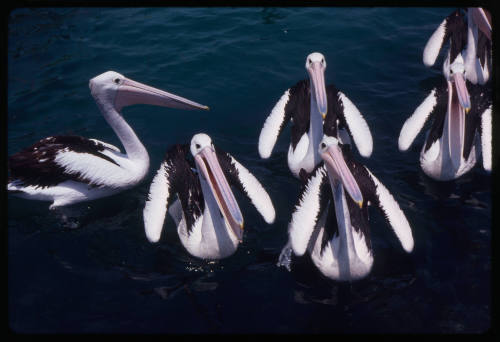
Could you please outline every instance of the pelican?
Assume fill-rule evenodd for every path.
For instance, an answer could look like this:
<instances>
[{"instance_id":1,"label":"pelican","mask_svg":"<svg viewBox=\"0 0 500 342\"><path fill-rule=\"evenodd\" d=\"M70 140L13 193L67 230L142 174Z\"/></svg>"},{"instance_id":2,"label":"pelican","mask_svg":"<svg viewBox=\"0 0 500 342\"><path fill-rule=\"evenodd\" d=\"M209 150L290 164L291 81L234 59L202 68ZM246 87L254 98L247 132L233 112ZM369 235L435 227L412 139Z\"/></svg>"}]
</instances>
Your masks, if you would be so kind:
<instances>
[{"instance_id":1,"label":"pelican","mask_svg":"<svg viewBox=\"0 0 500 342\"><path fill-rule=\"evenodd\" d=\"M386 188L365 166L354 159L349 145L344 145L335 137L324 135L318 150L323 161L308 175L308 179L299 196L299 200L292 215L288 230L289 239L280 256L279 264L289 268L291 253L301 256L308 252L314 264L324 276L335 280L348 281L360 279L368 275L373 263L373 252L371 242L368 212L368 206L373 205L379 209L399 240L404 250L409 253L413 250L414 244L411 228L402 210Z\"/></svg>"},{"instance_id":2,"label":"pelican","mask_svg":"<svg viewBox=\"0 0 500 342\"><path fill-rule=\"evenodd\" d=\"M168 150L165 158L152 181L143 214L146 237L151 242L157 242L160 238L167 210L175 222L181 243L191 255L204 259L219 259L227 257L235 252L243 236L243 216L231 189L230 184L247 196L268 224L274 223L275 211L269 196L257 179L243 166L229 154L215 147L208 135L201 133L193 136L189 149L187 145L175 145ZM194 161L187 156L190 151ZM178 199L173 200L176 194Z\"/></svg>"},{"instance_id":3,"label":"pelican","mask_svg":"<svg viewBox=\"0 0 500 342\"><path fill-rule=\"evenodd\" d=\"M94 139L89 139L78 136L52 136L42 139L31 146L9 157L8 162L10 174L8 185L8 192L32 200L52 201L51 209L108 196L130 188L138 184L145 176L149 168L149 155L133 130L123 118L121 112L124 107L136 104L146 104L185 109L208 109L208 107L178 96L129 79L114 71L108 71L91 79L89 83L90 91L104 117L116 134L123 145L125 153L113 145Z\"/></svg>"},{"instance_id":4,"label":"pelican","mask_svg":"<svg viewBox=\"0 0 500 342\"><path fill-rule=\"evenodd\" d=\"M475 85L465 80L465 69L460 55L450 67L450 75L445 84L435 87L422 103L406 121L401 130L398 142L399 151L405 151L409 148L427 120L432 116L434 120L431 127L427 134L425 143L420 154L420 164L424 172L430 177L437 180L444 181L455 179L467 172L474 166L482 153L483 168L487 171L491 171L491 127L492 93L489 85Z\"/></svg>"},{"instance_id":5,"label":"pelican","mask_svg":"<svg viewBox=\"0 0 500 342\"><path fill-rule=\"evenodd\" d=\"M480 8L469 8L467 12L468 19L467 42L467 47L464 53L465 65L465 72L466 78L474 84L485 84L488 80L490 75L489 68L491 65L491 33L492 29L491 22L491 15L487 10Z\"/></svg>"},{"instance_id":6,"label":"pelican","mask_svg":"<svg viewBox=\"0 0 500 342\"><path fill-rule=\"evenodd\" d=\"M433 66L443 45L449 40L449 47L445 61L443 64L443 72L448 79L450 69L450 65L454 63L458 57L465 59L465 77L474 84L478 83L483 85L489 78L489 72L488 68L491 58L491 25L489 17L489 13L481 8L469 8L467 12L467 22L461 11L457 9L448 16L443 21L434 32L426 44L423 54L423 61L426 66Z\"/></svg>"},{"instance_id":7,"label":"pelican","mask_svg":"<svg viewBox=\"0 0 500 342\"><path fill-rule=\"evenodd\" d=\"M327 65L324 57L321 53L315 52L307 56L305 66L309 76L309 80L302 80L286 91L274 107L266 120L260 133L258 147L261 158L269 158L279 135L290 119L293 123L291 130L291 141L288 152L288 165L293 175L299 178L300 170L304 169L307 173L311 172L321 159L317 151L317 147L323 136L323 122L328 114L331 118L329 122L338 137L345 143L350 143L350 135L353 139L361 155L367 157L371 156L373 143L369 127L361 114L354 104L340 91L336 89L334 85L325 86L324 73Z\"/></svg>"}]
</instances>

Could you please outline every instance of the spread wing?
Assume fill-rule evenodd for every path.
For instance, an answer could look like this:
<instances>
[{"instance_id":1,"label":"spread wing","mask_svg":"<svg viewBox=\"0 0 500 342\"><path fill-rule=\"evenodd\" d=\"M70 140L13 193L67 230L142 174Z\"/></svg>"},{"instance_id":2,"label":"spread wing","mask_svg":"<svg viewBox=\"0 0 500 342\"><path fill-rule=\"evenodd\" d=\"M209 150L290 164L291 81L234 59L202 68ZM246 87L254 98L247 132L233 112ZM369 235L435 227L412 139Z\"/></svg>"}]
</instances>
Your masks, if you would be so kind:
<instances>
[{"instance_id":1,"label":"spread wing","mask_svg":"<svg viewBox=\"0 0 500 342\"><path fill-rule=\"evenodd\" d=\"M433 133L429 135L428 140L429 143L434 141L440 137L442 133L442 124L444 123L444 117L446 113L446 108L447 94L442 86L433 89L429 95L425 99L416 109L412 115L406 120L401 130L398 141L398 147L400 151L406 151L411 145L424 126L427 120L432 116L439 116L433 124ZM438 123L442 121L441 126Z\"/></svg>"},{"instance_id":2,"label":"spread wing","mask_svg":"<svg viewBox=\"0 0 500 342\"><path fill-rule=\"evenodd\" d=\"M143 212L144 225L146 236L150 242L157 242L160 238L167 209L171 202L175 194L178 194L184 213L188 230L192 227L196 218L200 216L203 211L204 202L198 177L191 171L191 166L186 159L188 151L188 145L176 145L171 147L166 153L165 158L153 179L150 188Z\"/></svg>"},{"instance_id":3,"label":"spread wing","mask_svg":"<svg viewBox=\"0 0 500 342\"><path fill-rule=\"evenodd\" d=\"M403 212L392 195L387 189L365 166L359 164L356 180L363 183L362 189L365 200L369 201L382 212L383 215L387 222L394 232L401 243L406 252L412 252L414 244L411 228Z\"/></svg>"},{"instance_id":4,"label":"spread wing","mask_svg":"<svg viewBox=\"0 0 500 342\"><path fill-rule=\"evenodd\" d=\"M486 171L491 171L492 147L492 121L491 123L492 107L490 106L481 114L481 138L482 152L483 166Z\"/></svg>"},{"instance_id":5,"label":"spread wing","mask_svg":"<svg viewBox=\"0 0 500 342\"><path fill-rule=\"evenodd\" d=\"M325 167L321 162L309 175L307 180L300 193L298 202L295 207L288 229L289 237L289 241L295 255L303 255L307 249L308 244L316 223L320 216L325 206L325 199L328 203L328 198L324 195L328 193L323 188L328 186L328 179Z\"/></svg>"},{"instance_id":6,"label":"spread wing","mask_svg":"<svg viewBox=\"0 0 500 342\"><path fill-rule=\"evenodd\" d=\"M466 31L467 29L464 18L460 11L456 10L443 20L436 30L433 33L426 44L423 54L423 62L427 67L434 65L442 47L450 39L450 62L454 61L457 55L461 52L465 45L466 41Z\"/></svg>"},{"instance_id":7,"label":"spread wing","mask_svg":"<svg viewBox=\"0 0 500 342\"><path fill-rule=\"evenodd\" d=\"M338 94L338 100L341 105L342 110L339 114L340 120L347 129L353 140L360 154L364 157L370 157L373 149L373 141L369 127L364 118L358 109L346 95L339 91Z\"/></svg>"},{"instance_id":8,"label":"spread wing","mask_svg":"<svg viewBox=\"0 0 500 342\"><path fill-rule=\"evenodd\" d=\"M411 145L418 134L422 129L425 123L436 106L437 102L437 96L436 89L433 89L423 102L418 106L414 112L405 122L401 130L398 141L398 146L400 151L406 151Z\"/></svg>"},{"instance_id":9,"label":"spread wing","mask_svg":"<svg viewBox=\"0 0 500 342\"><path fill-rule=\"evenodd\" d=\"M266 120L260 133L258 147L261 158L269 158L279 135L283 130L286 124L293 118L294 126L292 129L292 145L295 140L294 137L296 138L295 146L303 133L307 130L309 123L310 98L309 93L309 85L307 79L299 82L285 92L274 107Z\"/></svg>"}]
</instances>

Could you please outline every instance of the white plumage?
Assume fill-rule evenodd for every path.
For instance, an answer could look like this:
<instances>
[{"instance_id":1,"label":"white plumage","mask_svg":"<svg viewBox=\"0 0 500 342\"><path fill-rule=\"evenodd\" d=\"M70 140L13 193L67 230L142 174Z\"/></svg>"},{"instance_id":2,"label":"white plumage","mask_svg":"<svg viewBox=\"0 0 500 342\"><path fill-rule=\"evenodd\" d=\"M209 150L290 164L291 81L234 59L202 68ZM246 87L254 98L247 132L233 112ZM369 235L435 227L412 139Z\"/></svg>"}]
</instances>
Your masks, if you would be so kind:
<instances>
[{"instance_id":1,"label":"white plumage","mask_svg":"<svg viewBox=\"0 0 500 342\"><path fill-rule=\"evenodd\" d=\"M398 141L398 147L400 151L406 151L411 145L418 134L422 129L430 114L432 110L436 105L437 102L436 97L436 91L437 90L433 89L423 102L418 106L414 112L405 122L401 130Z\"/></svg>"},{"instance_id":2,"label":"white plumage","mask_svg":"<svg viewBox=\"0 0 500 342\"><path fill-rule=\"evenodd\" d=\"M291 259L289 255L291 250L297 256L304 255L307 251L315 265L323 275L336 280L355 280L364 277L370 272L373 262L373 254L369 232L367 212L369 203L375 203L407 253L412 252L414 244L411 228L402 210L384 185L364 166L354 161L349 151L344 151L350 160L347 165L337 147L338 139L325 136L321 142L320 153L326 164L321 164L309 176L292 215L288 230L289 239L280 256L278 265L290 268ZM356 186L359 186L363 200L363 204L355 204ZM357 185L353 184L348 173L353 176ZM328 217L335 218L335 223L330 222ZM329 237L325 241L327 232ZM324 187L328 184L328 190Z\"/></svg>"},{"instance_id":3,"label":"white plumage","mask_svg":"<svg viewBox=\"0 0 500 342\"><path fill-rule=\"evenodd\" d=\"M339 98L343 105L344 111L344 116L353 138L355 144L359 152L362 156L367 158L371 156L373 148L373 141L370 130L365 120L360 112L356 106L343 93L339 91Z\"/></svg>"},{"instance_id":4,"label":"white plumage","mask_svg":"<svg viewBox=\"0 0 500 342\"><path fill-rule=\"evenodd\" d=\"M183 98L129 79L116 72L109 71L90 79L89 86L91 93L104 117L122 143L126 153L121 153L119 148L96 139L88 139L76 136L58 136L45 138L24 150L9 157L10 177L7 189L15 195L28 199L52 201L50 209L111 195L134 186L144 179L149 169L149 155L133 130L121 116L122 107L140 103L186 109L209 109L207 107Z\"/></svg>"},{"instance_id":5,"label":"white plumage","mask_svg":"<svg viewBox=\"0 0 500 342\"><path fill-rule=\"evenodd\" d=\"M188 150L180 145L175 145L167 151L167 156L153 180L143 212L146 236L150 242L157 242L160 238L167 209L174 220L181 243L191 255L205 259L218 259L227 257L234 253L242 239L243 218L238 205L230 188L229 183L243 192L268 224L274 223L275 211L270 197L257 179L230 154L215 149L210 138L205 134L196 134L192 139L190 149L195 161L194 166L186 159Z\"/></svg>"},{"instance_id":6,"label":"white plumage","mask_svg":"<svg viewBox=\"0 0 500 342\"><path fill-rule=\"evenodd\" d=\"M280 126L284 124L285 116L285 105L289 102L290 90L288 89L273 108L270 114L264 123L262 130L259 137L258 147L260 158L269 158L271 154L278 137Z\"/></svg>"}]
</instances>

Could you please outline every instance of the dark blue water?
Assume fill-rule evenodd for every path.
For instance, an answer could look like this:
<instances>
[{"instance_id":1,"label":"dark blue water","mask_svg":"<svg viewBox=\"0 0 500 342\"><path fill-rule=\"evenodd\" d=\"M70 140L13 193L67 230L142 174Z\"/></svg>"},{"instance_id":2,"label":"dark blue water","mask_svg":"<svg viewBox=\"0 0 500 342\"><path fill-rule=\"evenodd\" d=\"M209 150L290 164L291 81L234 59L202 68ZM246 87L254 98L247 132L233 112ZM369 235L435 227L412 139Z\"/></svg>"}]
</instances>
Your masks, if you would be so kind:
<instances>
[{"instance_id":1,"label":"dark blue water","mask_svg":"<svg viewBox=\"0 0 500 342\"><path fill-rule=\"evenodd\" d=\"M73 206L81 228L67 229L45 203L8 197L8 326L16 332L302 333L307 332L363 333L370 332L482 332L490 328L491 218L491 179L478 164L471 172L454 182L438 183L424 176L417 163L425 135L421 134L407 153L398 152L397 140L402 124L441 78L442 57L433 69L422 65L422 49L435 28L453 8L181 8L68 8L60 9L17 9L10 14L8 28L8 155L49 135L76 134L120 145L117 138L102 117L89 92L88 79L110 69L134 79L210 106L210 112L195 112L134 105L123 112L151 155L151 170L143 184L119 195ZM374 140L374 151L370 159L360 158L395 196L413 228L415 250L407 255L379 213L371 211L371 228L375 262L369 277L349 285L322 278L306 260L298 262L291 273L275 265L287 238L286 231L300 186L288 169L286 159L290 133L288 129L281 136L270 159L261 160L257 151L258 136L265 118L286 89L307 76L304 66L306 56L312 51L321 51L327 59L326 82L333 83L355 103L369 124ZM273 225L267 225L245 197L237 195L246 223L244 241L233 256L218 262L202 261L190 256L181 245L171 218L167 220L161 242L150 245L144 234L142 211L149 186L167 148L172 144L189 142L194 133L209 133L216 145L231 153L263 183L273 201L278 217Z\"/></svg>"}]
</instances>

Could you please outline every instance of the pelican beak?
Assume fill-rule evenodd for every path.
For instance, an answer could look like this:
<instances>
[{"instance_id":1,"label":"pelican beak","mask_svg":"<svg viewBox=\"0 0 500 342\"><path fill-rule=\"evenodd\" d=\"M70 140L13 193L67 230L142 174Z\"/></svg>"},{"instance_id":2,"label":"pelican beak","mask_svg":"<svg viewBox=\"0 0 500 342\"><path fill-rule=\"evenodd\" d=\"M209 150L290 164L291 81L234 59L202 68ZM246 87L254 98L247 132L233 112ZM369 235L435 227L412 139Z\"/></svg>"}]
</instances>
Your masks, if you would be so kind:
<instances>
[{"instance_id":1,"label":"pelican beak","mask_svg":"<svg viewBox=\"0 0 500 342\"><path fill-rule=\"evenodd\" d=\"M214 149L211 147L206 147L194 156L194 158L198 168L209 185L213 195L226 222L230 227L240 242L242 241L244 223L241 211L218 161Z\"/></svg>"},{"instance_id":2,"label":"pelican beak","mask_svg":"<svg viewBox=\"0 0 500 342\"><path fill-rule=\"evenodd\" d=\"M310 78L312 85L312 91L314 91L315 98L318 108L318 110L324 119L327 113L327 100L325 83L324 78L324 72L325 68L321 64L320 62L313 62L307 68Z\"/></svg>"},{"instance_id":3,"label":"pelican beak","mask_svg":"<svg viewBox=\"0 0 500 342\"><path fill-rule=\"evenodd\" d=\"M330 179L336 180L340 181L343 185L345 189L349 194L353 201L358 204L361 209L363 202L363 197L361 193L360 189L356 181L349 168L348 168L339 145L330 145L326 151L321 153L321 156L325 163Z\"/></svg>"},{"instance_id":4,"label":"pelican beak","mask_svg":"<svg viewBox=\"0 0 500 342\"><path fill-rule=\"evenodd\" d=\"M462 105L458 89L457 92L452 91L454 90L452 82L448 82L448 128L448 144L452 163L457 170L461 161L463 150L465 130L465 117L464 108L466 110Z\"/></svg>"},{"instance_id":5,"label":"pelican beak","mask_svg":"<svg viewBox=\"0 0 500 342\"><path fill-rule=\"evenodd\" d=\"M467 10L470 10L475 24L479 27L477 28L482 31L489 40L491 40L491 33L492 29L491 22L491 17L489 13L485 10L482 8L470 8Z\"/></svg>"},{"instance_id":6,"label":"pelican beak","mask_svg":"<svg viewBox=\"0 0 500 342\"><path fill-rule=\"evenodd\" d=\"M199 109L208 110L209 107L165 91L125 78L119 87L115 100L115 107L119 112L123 107L135 104L145 104L190 110L191 109Z\"/></svg>"},{"instance_id":7,"label":"pelican beak","mask_svg":"<svg viewBox=\"0 0 500 342\"><path fill-rule=\"evenodd\" d=\"M468 113L471 107L470 96L467 89L464 76L462 73L457 73L453 74L453 80L456 90L458 98L460 105L464 108L466 113Z\"/></svg>"}]
</instances>

